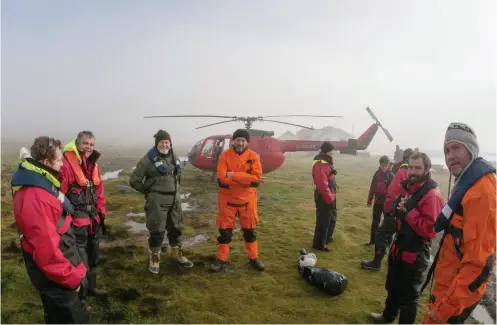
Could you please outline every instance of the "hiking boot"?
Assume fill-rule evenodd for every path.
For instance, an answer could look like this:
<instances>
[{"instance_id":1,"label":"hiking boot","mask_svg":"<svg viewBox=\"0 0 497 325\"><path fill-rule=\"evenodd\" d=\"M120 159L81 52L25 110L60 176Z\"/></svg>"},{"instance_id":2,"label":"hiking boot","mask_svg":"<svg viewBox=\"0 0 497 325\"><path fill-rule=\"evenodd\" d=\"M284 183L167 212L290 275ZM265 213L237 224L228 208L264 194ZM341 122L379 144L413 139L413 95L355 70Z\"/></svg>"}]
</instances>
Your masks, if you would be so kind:
<instances>
[{"instance_id":1,"label":"hiking boot","mask_svg":"<svg viewBox=\"0 0 497 325\"><path fill-rule=\"evenodd\" d=\"M382 257L382 255L375 254L373 260L369 261L361 261L361 263L360 263L362 268L370 270L379 271L381 267Z\"/></svg>"},{"instance_id":2,"label":"hiking boot","mask_svg":"<svg viewBox=\"0 0 497 325\"><path fill-rule=\"evenodd\" d=\"M160 249L156 251L151 251L149 248L149 264L148 269L151 273L156 274L160 273L159 272L160 264L160 255L161 251Z\"/></svg>"},{"instance_id":3,"label":"hiking boot","mask_svg":"<svg viewBox=\"0 0 497 325\"><path fill-rule=\"evenodd\" d=\"M322 248L317 248L313 246L311 247L314 249L320 251L330 252L331 250L331 248L327 245L326 245Z\"/></svg>"},{"instance_id":4,"label":"hiking boot","mask_svg":"<svg viewBox=\"0 0 497 325\"><path fill-rule=\"evenodd\" d=\"M383 314L377 313L370 313L367 317L368 319L374 323L382 324L389 323L384 319Z\"/></svg>"},{"instance_id":5,"label":"hiking boot","mask_svg":"<svg viewBox=\"0 0 497 325\"><path fill-rule=\"evenodd\" d=\"M253 259L251 259L249 260L249 264L257 269L257 270L262 271L264 270L264 264L257 258Z\"/></svg>"},{"instance_id":6,"label":"hiking boot","mask_svg":"<svg viewBox=\"0 0 497 325\"><path fill-rule=\"evenodd\" d=\"M211 270L214 272L218 272L225 268L226 262L227 261L222 261L216 258L215 262L211 265Z\"/></svg>"},{"instance_id":7,"label":"hiking boot","mask_svg":"<svg viewBox=\"0 0 497 325\"><path fill-rule=\"evenodd\" d=\"M173 261L184 267L190 268L194 266L194 264L183 255L182 247L178 246L171 246L172 251L171 252L171 257Z\"/></svg>"},{"instance_id":8,"label":"hiking boot","mask_svg":"<svg viewBox=\"0 0 497 325\"><path fill-rule=\"evenodd\" d=\"M91 268L87 275L88 281L88 295L91 296L104 296L108 294L105 290L97 289L96 286L97 273L95 268Z\"/></svg>"}]
</instances>

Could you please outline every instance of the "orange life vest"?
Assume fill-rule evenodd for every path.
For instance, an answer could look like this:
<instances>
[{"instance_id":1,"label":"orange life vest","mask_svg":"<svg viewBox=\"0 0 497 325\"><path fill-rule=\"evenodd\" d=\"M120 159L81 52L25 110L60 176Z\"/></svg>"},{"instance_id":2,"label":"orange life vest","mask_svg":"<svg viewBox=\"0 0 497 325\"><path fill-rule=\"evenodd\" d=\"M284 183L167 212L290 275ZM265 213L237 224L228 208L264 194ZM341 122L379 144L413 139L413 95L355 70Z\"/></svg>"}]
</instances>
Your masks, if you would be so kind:
<instances>
[{"instance_id":1,"label":"orange life vest","mask_svg":"<svg viewBox=\"0 0 497 325\"><path fill-rule=\"evenodd\" d=\"M100 176L99 167L96 163L93 169L92 174L91 180L86 179L85 173L84 173L76 153L72 151L69 151L64 153L65 158L71 167L74 173L76 181L80 186L85 186L98 185L102 183L102 180ZM90 184L90 180L93 183Z\"/></svg>"}]
</instances>

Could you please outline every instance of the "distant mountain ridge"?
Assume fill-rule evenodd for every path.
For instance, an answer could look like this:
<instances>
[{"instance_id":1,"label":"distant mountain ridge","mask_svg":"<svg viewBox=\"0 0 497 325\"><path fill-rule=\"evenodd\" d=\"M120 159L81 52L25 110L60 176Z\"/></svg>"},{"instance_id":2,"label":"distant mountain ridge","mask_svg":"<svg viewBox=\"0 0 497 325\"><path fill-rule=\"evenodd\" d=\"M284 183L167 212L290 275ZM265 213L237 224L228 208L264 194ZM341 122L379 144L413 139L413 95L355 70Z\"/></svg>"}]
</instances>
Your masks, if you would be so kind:
<instances>
[{"instance_id":1,"label":"distant mountain ridge","mask_svg":"<svg viewBox=\"0 0 497 325\"><path fill-rule=\"evenodd\" d=\"M308 130L310 129L301 129L294 133L287 131L277 139L284 140L303 140L326 141L336 141L347 140L354 137L352 135L346 132L341 129L330 126L327 126L320 129Z\"/></svg>"}]
</instances>

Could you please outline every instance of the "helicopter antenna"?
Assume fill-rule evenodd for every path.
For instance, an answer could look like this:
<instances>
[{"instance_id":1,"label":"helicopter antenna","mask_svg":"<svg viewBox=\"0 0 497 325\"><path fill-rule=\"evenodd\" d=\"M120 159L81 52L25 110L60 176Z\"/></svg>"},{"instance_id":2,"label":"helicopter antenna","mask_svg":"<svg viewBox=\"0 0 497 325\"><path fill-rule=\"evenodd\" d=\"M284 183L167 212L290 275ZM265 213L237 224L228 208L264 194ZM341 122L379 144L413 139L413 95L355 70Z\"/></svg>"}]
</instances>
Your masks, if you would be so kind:
<instances>
[{"instance_id":1,"label":"helicopter antenna","mask_svg":"<svg viewBox=\"0 0 497 325\"><path fill-rule=\"evenodd\" d=\"M245 129L250 130L254 122L270 122L283 124L295 126L308 129L313 129L315 128L292 123L267 119L265 118L284 117L314 117L337 118L343 118L343 116L321 115L285 115L263 116L242 117L236 116L212 115L163 115L159 116L144 116L144 118L165 118L188 117L205 117L224 118L231 119L228 121L223 121L205 125L195 128L198 129L220 124L238 121L245 123Z\"/></svg>"}]
</instances>

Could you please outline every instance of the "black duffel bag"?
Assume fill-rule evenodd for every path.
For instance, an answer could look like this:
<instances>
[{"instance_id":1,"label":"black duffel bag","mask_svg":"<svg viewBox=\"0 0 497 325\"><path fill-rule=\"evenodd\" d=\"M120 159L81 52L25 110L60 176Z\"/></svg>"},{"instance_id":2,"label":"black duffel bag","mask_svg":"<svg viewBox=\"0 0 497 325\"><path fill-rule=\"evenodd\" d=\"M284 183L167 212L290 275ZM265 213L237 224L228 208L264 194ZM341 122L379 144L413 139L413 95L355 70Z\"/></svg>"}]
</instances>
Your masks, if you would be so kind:
<instances>
[{"instance_id":1,"label":"black duffel bag","mask_svg":"<svg viewBox=\"0 0 497 325\"><path fill-rule=\"evenodd\" d=\"M303 277L309 282L328 294L334 296L338 295L344 292L348 283L348 278L344 275L329 269L320 267L311 266L309 267L304 267L303 273Z\"/></svg>"}]
</instances>

